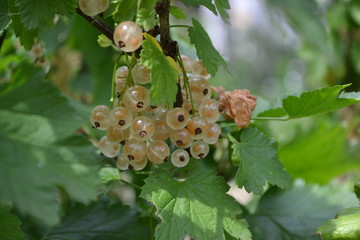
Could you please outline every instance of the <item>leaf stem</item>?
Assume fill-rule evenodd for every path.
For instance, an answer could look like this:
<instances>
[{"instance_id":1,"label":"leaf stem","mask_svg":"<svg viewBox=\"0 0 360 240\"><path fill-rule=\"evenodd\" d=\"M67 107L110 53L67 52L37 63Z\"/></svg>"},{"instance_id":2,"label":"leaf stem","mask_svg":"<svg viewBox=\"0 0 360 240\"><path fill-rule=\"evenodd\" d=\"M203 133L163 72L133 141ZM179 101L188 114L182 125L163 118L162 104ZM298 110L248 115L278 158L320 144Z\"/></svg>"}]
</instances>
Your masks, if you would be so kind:
<instances>
[{"instance_id":1,"label":"leaf stem","mask_svg":"<svg viewBox=\"0 0 360 240\"><path fill-rule=\"evenodd\" d=\"M173 28L191 28L191 26L189 25L171 25L168 27Z\"/></svg>"},{"instance_id":2,"label":"leaf stem","mask_svg":"<svg viewBox=\"0 0 360 240\"><path fill-rule=\"evenodd\" d=\"M120 181L124 183L137 189L142 190L142 187L139 186L133 183L127 181L121 178L119 178L119 182Z\"/></svg>"},{"instance_id":3,"label":"leaf stem","mask_svg":"<svg viewBox=\"0 0 360 240\"><path fill-rule=\"evenodd\" d=\"M154 229L153 222L153 216L156 208L154 207L156 206L153 206L150 212L150 218L149 222L150 232L150 239L153 240L154 240L154 234L153 227Z\"/></svg>"},{"instance_id":4,"label":"leaf stem","mask_svg":"<svg viewBox=\"0 0 360 240\"><path fill-rule=\"evenodd\" d=\"M111 97L110 100L111 107L113 107L114 102L115 98L115 85L116 71L118 67L121 56L121 54L116 61L114 65L112 77Z\"/></svg>"}]
</instances>

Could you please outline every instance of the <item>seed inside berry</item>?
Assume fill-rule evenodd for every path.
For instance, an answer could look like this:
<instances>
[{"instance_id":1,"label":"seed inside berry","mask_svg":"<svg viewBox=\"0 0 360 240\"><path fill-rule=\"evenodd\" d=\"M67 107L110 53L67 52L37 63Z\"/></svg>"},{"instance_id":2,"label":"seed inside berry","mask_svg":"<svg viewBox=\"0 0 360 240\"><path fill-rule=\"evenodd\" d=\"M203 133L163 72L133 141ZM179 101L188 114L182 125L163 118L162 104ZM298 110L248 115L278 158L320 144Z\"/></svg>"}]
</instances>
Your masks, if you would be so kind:
<instances>
[{"instance_id":1,"label":"seed inside berry","mask_svg":"<svg viewBox=\"0 0 360 240\"><path fill-rule=\"evenodd\" d=\"M100 123L98 122L93 123L95 124L95 128L99 128L100 127Z\"/></svg>"},{"instance_id":2,"label":"seed inside berry","mask_svg":"<svg viewBox=\"0 0 360 240\"><path fill-rule=\"evenodd\" d=\"M136 106L139 108L143 108L144 107L144 103L142 102L138 102Z\"/></svg>"},{"instance_id":3,"label":"seed inside berry","mask_svg":"<svg viewBox=\"0 0 360 240\"><path fill-rule=\"evenodd\" d=\"M202 133L202 129L200 128L196 128L195 131L195 135L201 134Z\"/></svg>"},{"instance_id":4,"label":"seed inside berry","mask_svg":"<svg viewBox=\"0 0 360 240\"><path fill-rule=\"evenodd\" d=\"M204 89L203 92L203 94L204 96L208 94L209 90L208 89Z\"/></svg>"},{"instance_id":5,"label":"seed inside berry","mask_svg":"<svg viewBox=\"0 0 360 240\"><path fill-rule=\"evenodd\" d=\"M133 169L133 166L129 165L128 168L129 170Z\"/></svg>"},{"instance_id":6,"label":"seed inside berry","mask_svg":"<svg viewBox=\"0 0 360 240\"><path fill-rule=\"evenodd\" d=\"M179 159L181 162L185 161L185 157L181 155L179 158Z\"/></svg>"},{"instance_id":7,"label":"seed inside berry","mask_svg":"<svg viewBox=\"0 0 360 240\"><path fill-rule=\"evenodd\" d=\"M202 154L201 152L198 156L201 158L205 157L204 156L203 152Z\"/></svg>"},{"instance_id":8,"label":"seed inside berry","mask_svg":"<svg viewBox=\"0 0 360 240\"><path fill-rule=\"evenodd\" d=\"M183 141L181 140L177 140L176 143L178 146L182 146L183 145Z\"/></svg>"},{"instance_id":9,"label":"seed inside berry","mask_svg":"<svg viewBox=\"0 0 360 240\"><path fill-rule=\"evenodd\" d=\"M132 155L128 155L128 159L131 161L134 160L134 156Z\"/></svg>"},{"instance_id":10,"label":"seed inside berry","mask_svg":"<svg viewBox=\"0 0 360 240\"><path fill-rule=\"evenodd\" d=\"M181 122L183 122L185 119L184 115L179 115L178 117L178 121Z\"/></svg>"},{"instance_id":11,"label":"seed inside berry","mask_svg":"<svg viewBox=\"0 0 360 240\"><path fill-rule=\"evenodd\" d=\"M125 47L125 43L123 41L119 41L118 44L119 47L121 48Z\"/></svg>"},{"instance_id":12,"label":"seed inside berry","mask_svg":"<svg viewBox=\"0 0 360 240\"><path fill-rule=\"evenodd\" d=\"M125 125L125 120L119 120L119 123L117 123L121 126Z\"/></svg>"},{"instance_id":13,"label":"seed inside berry","mask_svg":"<svg viewBox=\"0 0 360 240\"><path fill-rule=\"evenodd\" d=\"M147 132L145 131L140 131L140 133L139 134L141 138L142 136L142 138L147 136Z\"/></svg>"},{"instance_id":14,"label":"seed inside berry","mask_svg":"<svg viewBox=\"0 0 360 240\"><path fill-rule=\"evenodd\" d=\"M121 145L125 145L126 141L124 140L120 142Z\"/></svg>"}]
</instances>

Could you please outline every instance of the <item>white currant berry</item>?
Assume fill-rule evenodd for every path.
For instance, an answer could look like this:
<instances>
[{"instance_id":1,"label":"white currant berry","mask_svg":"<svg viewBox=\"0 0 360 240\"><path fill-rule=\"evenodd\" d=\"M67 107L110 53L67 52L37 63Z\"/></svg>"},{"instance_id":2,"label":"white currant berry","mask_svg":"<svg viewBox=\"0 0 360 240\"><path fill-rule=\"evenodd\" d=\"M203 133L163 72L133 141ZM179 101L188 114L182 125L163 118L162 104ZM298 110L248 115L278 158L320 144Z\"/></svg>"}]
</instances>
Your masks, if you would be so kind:
<instances>
[{"instance_id":1,"label":"white currant berry","mask_svg":"<svg viewBox=\"0 0 360 240\"><path fill-rule=\"evenodd\" d=\"M126 66L122 66L120 67L116 70L115 77L115 82L117 85L119 81L123 81L126 80L126 79L128 75L128 67Z\"/></svg>"},{"instance_id":2,"label":"white currant berry","mask_svg":"<svg viewBox=\"0 0 360 240\"><path fill-rule=\"evenodd\" d=\"M137 170L138 171L144 169L146 166L148 161L147 158L142 159L144 160L138 161L130 161L129 164L129 169Z\"/></svg>"},{"instance_id":3,"label":"white currant berry","mask_svg":"<svg viewBox=\"0 0 360 240\"><path fill-rule=\"evenodd\" d=\"M129 161L126 156L122 153L120 153L117 158L116 164L117 168L119 168L121 170L128 170L129 168Z\"/></svg>"},{"instance_id":4,"label":"white currant berry","mask_svg":"<svg viewBox=\"0 0 360 240\"><path fill-rule=\"evenodd\" d=\"M121 80L117 82L115 87L115 91L117 98L119 98L121 93L123 92L126 84L126 80Z\"/></svg>"},{"instance_id":5,"label":"white currant berry","mask_svg":"<svg viewBox=\"0 0 360 240\"><path fill-rule=\"evenodd\" d=\"M204 118L200 117L193 117L195 118L191 119L187 125L187 128L190 134L193 139L202 139L206 137L208 133L210 127L208 122Z\"/></svg>"},{"instance_id":6,"label":"white currant berry","mask_svg":"<svg viewBox=\"0 0 360 240\"><path fill-rule=\"evenodd\" d=\"M173 145L174 145L181 148L187 148L191 145L192 141L192 138L190 132L185 128L178 130L173 130L170 134L170 139Z\"/></svg>"},{"instance_id":7,"label":"white currant berry","mask_svg":"<svg viewBox=\"0 0 360 240\"><path fill-rule=\"evenodd\" d=\"M125 129L129 127L130 126L133 119L133 116L131 112L124 107L117 107L110 111L110 119L111 125L116 126L117 126L121 129Z\"/></svg>"},{"instance_id":8,"label":"white currant berry","mask_svg":"<svg viewBox=\"0 0 360 240\"><path fill-rule=\"evenodd\" d=\"M110 141L117 142L123 145L125 144L125 140L129 138L130 134L130 130L129 128L125 129L121 129L120 127L116 126L110 126L107 130L107 135L106 135Z\"/></svg>"},{"instance_id":9,"label":"white currant berry","mask_svg":"<svg viewBox=\"0 0 360 240\"><path fill-rule=\"evenodd\" d=\"M132 77L135 82L139 84L145 84L150 82L150 75L151 71L138 63L136 63L131 72L132 73Z\"/></svg>"},{"instance_id":10,"label":"white currant berry","mask_svg":"<svg viewBox=\"0 0 360 240\"><path fill-rule=\"evenodd\" d=\"M152 139L157 140L165 140L169 137L171 129L170 128L167 124L164 118L162 118L158 116L157 115L154 119L155 129L154 136L153 134Z\"/></svg>"},{"instance_id":11,"label":"white currant berry","mask_svg":"<svg viewBox=\"0 0 360 240\"><path fill-rule=\"evenodd\" d=\"M117 156L120 150L120 144L116 142L110 141L107 136L103 136L98 143L98 147L102 154L107 157L111 158Z\"/></svg>"},{"instance_id":12,"label":"white currant berry","mask_svg":"<svg viewBox=\"0 0 360 240\"><path fill-rule=\"evenodd\" d=\"M190 115L193 115L193 111L191 101L188 99L184 98L183 105L182 103L182 108L186 110ZM197 111L199 107L199 104L195 102L196 103L193 103L195 111Z\"/></svg>"},{"instance_id":13,"label":"white currant berry","mask_svg":"<svg viewBox=\"0 0 360 240\"><path fill-rule=\"evenodd\" d=\"M123 102L126 107L131 111L138 112L144 111L148 106L150 101L149 96L148 90L144 87L140 86L133 86L129 88L128 88L125 93L123 98Z\"/></svg>"},{"instance_id":14,"label":"white currant berry","mask_svg":"<svg viewBox=\"0 0 360 240\"><path fill-rule=\"evenodd\" d=\"M142 141L139 141L135 139L129 139L125 144L123 148L123 152L130 162L138 162L143 160L146 156L146 143Z\"/></svg>"},{"instance_id":15,"label":"white currant berry","mask_svg":"<svg viewBox=\"0 0 360 240\"><path fill-rule=\"evenodd\" d=\"M170 149L168 145L163 141L156 140L152 142L151 143L147 148L147 153L146 153L148 160L155 164L160 164L167 160L168 157L170 153Z\"/></svg>"},{"instance_id":16,"label":"white currant berry","mask_svg":"<svg viewBox=\"0 0 360 240\"><path fill-rule=\"evenodd\" d=\"M203 65L203 61L198 59L197 59L192 62L192 74L196 76L200 76L207 79L211 76L210 75L207 70Z\"/></svg>"},{"instance_id":17,"label":"white currant berry","mask_svg":"<svg viewBox=\"0 0 360 240\"><path fill-rule=\"evenodd\" d=\"M174 151L171 156L171 161L174 166L179 167L183 167L187 165L190 159L188 152L183 149L178 149Z\"/></svg>"},{"instance_id":18,"label":"white currant berry","mask_svg":"<svg viewBox=\"0 0 360 240\"><path fill-rule=\"evenodd\" d=\"M202 77L189 77L189 81L190 89L192 96L192 97L195 102L199 102L199 103L206 99L210 99L211 95L211 86L209 82L209 81Z\"/></svg>"},{"instance_id":19,"label":"white currant berry","mask_svg":"<svg viewBox=\"0 0 360 240\"><path fill-rule=\"evenodd\" d=\"M209 152L209 148L208 144L201 140L197 141L196 141L191 145L190 150L190 152L193 157L197 159L201 159L207 156Z\"/></svg>"},{"instance_id":20,"label":"white currant berry","mask_svg":"<svg viewBox=\"0 0 360 240\"><path fill-rule=\"evenodd\" d=\"M222 131L220 126L216 123L213 123L209 124L209 130L206 137L202 139L205 140L203 141L209 144L214 144L218 141Z\"/></svg>"},{"instance_id":21,"label":"white currant berry","mask_svg":"<svg viewBox=\"0 0 360 240\"><path fill-rule=\"evenodd\" d=\"M79 7L80 9L85 15L93 17L105 11L109 6L110 1L108 0L79 0Z\"/></svg>"},{"instance_id":22,"label":"white currant berry","mask_svg":"<svg viewBox=\"0 0 360 240\"><path fill-rule=\"evenodd\" d=\"M182 62L185 70L187 72L191 72L192 70L192 68L194 61L190 56L185 55L181 55Z\"/></svg>"},{"instance_id":23,"label":"white currant berry","mask_svg":"<svg viewBox=\"0 0 360 240\"><path fill-rule=\"evenodd\" d=\"M109 126L110 125L109 116L110 111L108 107L104 105L99 105L94 108L93 108L90 118L91 125L95 128L102 130L106 130Z\"/></svg>"},{"instance_id":24,"label":"white currant berry","mask_svg":"<svg viewBox=\"0 0 360 240\"><path fill-rule=\"evenodd\" d=\"M114 41L119 48L123 51L128 52L132 52L136 50L140 47L143 40L143 34L141 28L134 22L130 21L126 21L119 24L116 28L114 32Z\"/></svg>"},{"instance_id":25,"label":"white currant berry","mask_svg":"<svg viewBox=\"0 0 360 240\"><path fill-rule=\"evenodd\" d=\"M134 119L131 125L131 133L134 138L138 140L146 141L150 139L154 134L155 130L155 126L154 121L150 118L146 116L141 116Z\"/></svg>"},{"instance_id":26,"label":"white currant berry","mask_svg":"<svg viewBox=\"0 0 360 240\"><path fill-rule=\"evenodd\" d=\"M186 126L190 119L188 111L182 108L175 108L170 111L168 111L166 117L166 121L169 127L170 127L173 129L178 130L183 128Z\"/></svg>"},{"instance_id":27,"label":"white currant berry","mask_svg":"<svg viewBox=\"0 0 360 240\"><path fill-rule=\"evenodd\" d=\"M202 101L199 107L199 115L207 120L208 123L213 123L219 120L220 116L219 107L219 102L213 99L209 99Z\"/></svg>"}]
</instances>

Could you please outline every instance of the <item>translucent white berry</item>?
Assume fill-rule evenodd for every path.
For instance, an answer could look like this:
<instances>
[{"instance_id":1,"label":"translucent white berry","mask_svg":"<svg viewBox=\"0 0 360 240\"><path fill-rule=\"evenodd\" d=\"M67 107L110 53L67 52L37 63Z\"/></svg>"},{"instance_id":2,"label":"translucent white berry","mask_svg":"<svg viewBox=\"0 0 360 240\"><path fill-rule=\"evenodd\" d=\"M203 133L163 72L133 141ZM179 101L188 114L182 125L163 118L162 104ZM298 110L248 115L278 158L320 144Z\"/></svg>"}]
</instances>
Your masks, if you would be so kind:
<instances>
[{"instance_id":1,"label":"translucent white berry","mask_svg":"<svg viewBox=\"0 0 360 240\"><path fill-rule=\"evenodd\" d=\"M119 98L121 93L123 92L126 84L126 80L121 80L117 82L115 87L115 91L117 98Z\"/></svg>"},{"instance_id":2,"label":"translucent white berry","mask_svg":"<svg viewBox=\"0 0 360 240\"><path fill-rule=\"evenodd\" d=\"M218 141L221 134L221 127L216 123L212 123L210 124L209 125L209 130L206 137L202 140L205 140L203 141L209 144L214 144Z\"/></svg>"},{"instance_id":3,"label":"translucent white berry","mask_svg":"<svg viewBox=\"0 0 360 240\"><path fill-rule=\"evenodd\" d=\"M201 140L197 141L196 141L191 145L190 150L190 152L193 157L197 159L201 159L207 156L209 152L209 148L208 144Z\"/></svg>"},{"instance_id":4,"label":"translucent white berry","mask_svg":"<svg viewBox=\"0 0 360 240\"><path fill-rule=\"evenodd\" d=\"M139 84L145 84L149 82L150 80L150 70L143 66L138 63L136 63L131 72L132 73L132 77L135 82Z\"/></svg>"},{"instance_id":5,"label":"translucent white berry","mask_svg":"<svg viewBox=\"0 0 360 240\"><path fill-rule=\"evenodd\" d=\"M125 144L125 140L129 138L130 134L130 130L129 128L125 129L121 129L120 127L116 126L110 126L107 130L107 136L110 141L116 142L120 143L124 145Z\"/></svg>"},{"instance_id":6,"label":"translucent white berry","mask_svg":"<svg viewBox=\"0 0 360 240\"><path fill-rule=\"evenodd\" d=\"M123 100L124 105L131 111L138 112L144 111L148 106L150 101L149 96L148 90L144 87L140 86L133 86L129 88L128 88L125 93L122 102Z\"/></svg>"},{"instance_id":7,"label":"translucent white berry","mask_svg":"<svg viewBox=\"0 0 360 240\"><path fill-rule=\"evenodd\" d=\"M146 143L142 141L139 141L135 139L129 139L125 144L123 148L123 152L130 162L137 162L142 161L145 157L146 159Z\"/></svg>"},{"instance_id":8,"label":"translucent white berry","mask_svg":"<svg viewBox=\"0 0 360 240\"><path fill-rule=\"evenodd\" d=\"M155 129L154 136L153 134L152 139L157 140L165 140L169 137L171 129L170 128L166 122L166 120L160 116L156 116L154 119Z\"/></svg>"},{"instance_id":9,"label":"translucent white berry","mask_svg":"<svg viewBox=\"0 0 360 240\"><path fill-rule=\"evenodd\" d=\"M186 72L191 72L192 70L193 61L195 61L189 56L185 55L181 55L181 58Z\"/></svg>"},{"instance_id":10,"label":"translucent white berry","mask_svg":"<svg viewBox=\"0 0 360 240\"><path fill-rule=\"evenodd\" d=\"M116 142L110 141L107 136L103 136L98 143L98 147L102 154L107 157L111 158L117 156L120 150L120 144Z\"/></svg>"},{"instance_id":11,"label":"translucent white berry","mask_svg":"<svg viewBox=\"0 0 360 240\"><path fill-rule=\"evenodd\" d=\"M147 148L147 157L149 160L150 161L155 164L160 164L167 160L167 156L168 157L170 153L170 149L168 145L163 141L155 140L157 141L153 141Z\"/></svg>"},{"instance_id":12,"label":"translucent white berry","mask_svg":"<svg viewBox=\"0 0 360 240\"><path fill-rule=\"evenodd\" d=\"M209 99L202 101L199 107L199 115L207 120L208 123L213 123L219 120L220 116L219 107L219 102L213 99Z\"/></svg>"},{"instance_id":13,"label":"translucent white berry","mask_svg":"<svg viewBox=\"0 0 360 240\"><path fill-rule=\"evenodd\" d=\"M166 121L169 127L170 127L173 129L178 130L183 128L186 126L190 119L188 111L182 108L175 108L170 111L168 111L166 117Z\"/></svg>"},{"instance_id":14,"label":"translucent white berry","mask_svg":"<svg viewBox=\"0 0 360 240\"><path fill-rule=\"evenodd\" d=\"M207 70L203 65L203 61L198 59L197 59L193 61L192 66L192 74L196 76L200 76L203 77L207 79L211 76L210 75Z\"/></svg>"},{"instance_id":15,"label":"translucent white berry","mask_svg":"<svg viewBox=\"0 0 360 240\"><path fill-rule=\"evenodd\" d=\"M133 116L131 112L124 107L117 107L110 111L110 117L111 125L116 126L117 126L121 129L125 129L129 127L133 119Z\"/></svg>"},{"instance_id":16,"label":"translucent white berry","mask_svg":"<svg viewBox=\"0 0 360 240\"><path fill-rule=\"evenodd\" d=\"M183 167L187 165L190 159L188 152L182 149L178 149L174 151L171 156L171 161L174 166L179 167Z\"/></svg>"},{"instance_id":17,"label":"translucent white berry","mask_svg":"<svg viewBox=\"0 0 360 240\"><path fill-rule=\"evenodd\" d=\"M79 7L80 9L85 15L90 16L95 16L105 11L109 6L109 0L79 0Z\"/></svg>"},{"instance_id":18,"label":"translucent white berry","mask_svg":"<svg viewBox=\"0 0 360 240\"><path fill-rule=\"evenodd\" d=\"M143 40L143 34L141 29L135 22L127 21L119 24L116 28L114 32L114 41L119 48L123 51L128 52L132 52L138 49L140 46Z\"/></svg>"},{"instance_id":19,"label":"translucent white berry","mask_svg":"<svg viewBox=\"0 0 360 240\"><path fill-rule=\"evenodd\" d=\"M138 161L130 161L129 164L129 169L140 170L144 169L146 166L148 161L147 158L142 159L144 160Z\"/></svg>"},{"instance_id":20,"label":"translucent white berry","mask_svg":"<svg viewBox=\"0 0 360 240\"><path fill-rule=\"evenodd\" d=\"M131 125L131 133L134 138L138 140L146 141L150 139L154 134L155 130L155 126L154 121L150 118L146 116L141 116L134 119Z\"/></svg>"},{"instance_id":21,"label":"translucent white berry","mask_svg":"<svg viewBox=\"0 0 360 240\"><path fill-rule=\"evenodd\" d=\"M129 169L129 161L126 156L122 153L120 153L117 158L116 165L120 170L125 170Z\"/></svg>"},{"instance_id":22,"label":"translucent white berry","mask_svg":"<svg viewBox=\"0 0 360 240\"><path fill-rule=\"evenodd\" d=\"M170 134L170 139L173 145L174 145L181 148L187 148L191 145L192 141L192 138L190 132L185 128L178 130L173 130Z\"/></svg>"},{"instance_id":23,"label":"translucent white berry","mask_svg":"<svg viewBox=\"0 0 360 240\"><path fill-rule=\"evenodd\" d=\"M116 70L115 77L115 83L119 83L117 82L122 81L126 80L126 79L128 75L128 67L126 66L122 66L120 67Z\"/></svg>"},{"instance_id":24,"label":"translucent white berry","mask_svg":"<svg viewBox=\"0 0 360 240\"><path fill-rule=\"evenodd\" d=\"M187 128L190 134L193 139L202 139L206 137L208 133L210 127L208 122L204 118L200 117L194 117L194 118L190 120L187 126Z\"/></svg>"},{"instance_id":25,"label":"translucent white berry","mask_svg":"<svg viewBox=\"0 0 360 240\"><path fill-rule=\"evenodd\" d=\"M192 97L195 102L200 102L211 97L211 86L209 82L209 81L202 77L189 77L189 80L190 90L192 94Z\"/></svg>"},{"instance_id":26,"label":"translucent white berry","mask_svg":"<svg viewBox=\"0 0 360 240\"><path fill-rule=\"evenodd\" d=\"M98 105L93 109L91 114L90 117L90 121L93 127L102 130L106 130L109 126L110 125L109 116L110 111L108 107L104 105Z\"/></svg>"},{"instance_id":27,"label":"translucent white berry","mask_svg":"<svg viewBox=\"0 0 360 240\"><path fill-rule=\"evenodd\" d=\"M193 111L191 101L188 99L184 98L183 105L182 103L182 108L185 109L191 116L193 113ZM195 111L197 111L199 107L199 103L195 102L193 103Z\"/></svg>"}]
</instances>

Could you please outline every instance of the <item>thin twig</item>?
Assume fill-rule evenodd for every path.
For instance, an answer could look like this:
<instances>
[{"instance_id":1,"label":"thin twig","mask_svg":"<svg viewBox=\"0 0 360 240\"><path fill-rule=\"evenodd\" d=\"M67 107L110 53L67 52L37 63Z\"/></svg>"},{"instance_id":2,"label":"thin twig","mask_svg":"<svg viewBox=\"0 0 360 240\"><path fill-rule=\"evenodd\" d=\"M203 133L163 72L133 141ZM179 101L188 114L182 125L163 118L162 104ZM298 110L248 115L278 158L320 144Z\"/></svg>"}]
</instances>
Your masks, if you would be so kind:
<instances>
[{"instance_id":1,"label":"thin twig","mask_svg":"<svg viewBox=\"0 0 360 240\"><path fill-rule=\"evenodd\" d=\"M88 16L82 12L79 8L76 8L76 13L80 15L82 17L88 22L96 28L108 38L112 41L114 42L113 37L114 31L115 30L108 25L108 24L101 20L97 19L93 17Z\"/></svg>"},{"instance_id":2,"label":"thin twig","mask_svg":"<svg viewBox=\"0 0 360 240\"><path fill-rule=\"evenodd\" d=\"M142 188L141 187L137 185L127 181L121 178L118 180L120 181L137 189L142 190Z\"/></svg>"}]
</instances>

